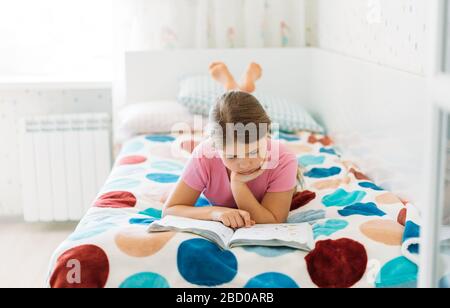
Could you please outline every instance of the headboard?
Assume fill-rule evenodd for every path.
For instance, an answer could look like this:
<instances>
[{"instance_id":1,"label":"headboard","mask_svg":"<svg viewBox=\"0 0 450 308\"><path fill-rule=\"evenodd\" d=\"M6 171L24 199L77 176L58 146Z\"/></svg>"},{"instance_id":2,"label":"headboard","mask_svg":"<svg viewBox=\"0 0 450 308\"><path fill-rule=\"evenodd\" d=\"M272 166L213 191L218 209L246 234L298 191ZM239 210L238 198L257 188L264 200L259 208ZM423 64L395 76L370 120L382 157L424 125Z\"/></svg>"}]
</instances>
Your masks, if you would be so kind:
<instances>
[{"instance_id":1,"label":"headboard","mask_svg":"<svg viewBox=\"0 0 450 308\"><path fill-rule=\"evenodd\" d=\"M222 61L226 63L237 79L244 73L249 63L255 61L261 64L264 70L264 76L257 86L271 93L283 95L293 98L302 99L306 97L306 75L302 69L308 65L306 56L308 49L203 49L187 50L152 51L146 52L131 52L126 55L126 91L127 103L139 102L160 99L175 99L178 92L178 79L186 73L208 73L209 64L214 61Z\"/></svg>"},{"instance_id":2,"label":"headboard","mask_svg":"<svg viewBox=\"0 0 450 308\"><path fill-rule=\"evenodd\" d=\"M270 94L297 99L325 125L343 153L358 164L378 184L423 207L425 180L425 154L427 115L426 79L422 76L404 72L319 49L309 48L293 49L180 50L162 51L134 52L126 54L125 73L125 92L126 104L161 99L175 99L178 91L177 79L185 73L207 73L209 62L220 60L227 63L234 74L240 75L251 61L259 62L263 66L264 76L257 86Z\"/></svg>"}]
</instances>

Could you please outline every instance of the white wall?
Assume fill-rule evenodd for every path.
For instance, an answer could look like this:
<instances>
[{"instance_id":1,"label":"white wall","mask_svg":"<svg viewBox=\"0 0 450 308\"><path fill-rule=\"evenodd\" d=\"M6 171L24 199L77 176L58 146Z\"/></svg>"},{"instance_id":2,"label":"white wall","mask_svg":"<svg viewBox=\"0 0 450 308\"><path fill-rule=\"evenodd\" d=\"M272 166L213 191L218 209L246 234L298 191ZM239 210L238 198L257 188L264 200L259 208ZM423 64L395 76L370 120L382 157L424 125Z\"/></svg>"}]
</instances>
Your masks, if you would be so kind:
<instances>
[{"instance_id":1,"label":"white wall","mask_svg":"<svg viewBox=\"0 0 450 308\"><path fill-rule=\"evenodd\" d=\"M429 1L417 0L308 0L307 5L308 18L306 31L309 46L319 47L323 51L312 61L314 68L311 73L311 100L306 103L311 111L323 120L335 140L342 148L345 154L358 164L375 182L423 208L427 206L424 201L426 145L429 137L425 134L429 125L428 114L427 80L425 76L427 71L428 13Z\"/></svg>"},{"instance_id":2,"label":"white wall","mask_svg":"<svg viewBox=\"0 0 450 308\"><path fill-rule=\"evenodd\" d=\"M42 89L34 89L30 90L22 89L13 89L9 90L0 88L0 191L0 214L13 215L17 215L21 213L21 197L19 155L18 142L18 128L17 123L19 118L27 115L54 114L85 112L111 112L111 89L74 90Z\"/></svg>"},{"instance_id":3,"label":"white wall","mask_svg":"<svg viewBox=\"0 0 450 308\"><path fill-rule=\"evenodd\" d=\"M408 72L422 75L425 71L427 36L427 15L428 1L420 0L307 0L308 10L309 15L307 29L309 44L316 47L354 57Z\"/></svg>"},{"instance_id":4,"label":"white wall","mask_svg":"<svg viewBox=\"0 0 450 308\"><path fill-rule=\"evenodd\" d=\"M375 183L422 208L427 208L424 203L427 174L424 169L428 141L427 128L430 124L428 116L429 108L427 93L427 79L421 76L386 67L323 50L318 50L312 54L309 78L309 100L304 104L327 128L329 134L344 154L345 158L357 164Z\"/></svg>"}]
</instances>

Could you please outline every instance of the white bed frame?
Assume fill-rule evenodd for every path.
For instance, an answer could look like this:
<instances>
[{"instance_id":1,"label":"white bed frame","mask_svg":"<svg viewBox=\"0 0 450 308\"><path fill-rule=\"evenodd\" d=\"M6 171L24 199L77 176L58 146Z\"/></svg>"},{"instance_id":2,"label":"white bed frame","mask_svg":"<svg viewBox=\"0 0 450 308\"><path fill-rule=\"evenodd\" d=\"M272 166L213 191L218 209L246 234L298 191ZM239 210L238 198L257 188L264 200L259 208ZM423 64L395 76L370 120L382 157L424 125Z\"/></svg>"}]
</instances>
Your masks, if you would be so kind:
<instances>
[{"instance_id":1,"label":"white bed frame","mask_svg":"<svg viewBox=\"0 0 450 308\"><path fill-rule=\"evenodd\" d=\"M311 48L294 49L190 50L133 52L127 54L125 65L125 77L122 96L126 104L163 99L175 99L177 94L177 79L185 73L207 73L209 62L220 60L229 64L233 73L240 74L251 60L258 62L264 67L264 78L258 83L258 87L271 94L295 99L313 114L327 129L330 136L334 139L344 156L355 162L377 183L413 203L424 213L429 209L430 175L429 168L432 155L429 151L432 130L430 125L433 118L427 93L427 80L424 76L401 71L327 51ZM121 107L116 105L116 110Z\"/></svg>"}]
</instances>

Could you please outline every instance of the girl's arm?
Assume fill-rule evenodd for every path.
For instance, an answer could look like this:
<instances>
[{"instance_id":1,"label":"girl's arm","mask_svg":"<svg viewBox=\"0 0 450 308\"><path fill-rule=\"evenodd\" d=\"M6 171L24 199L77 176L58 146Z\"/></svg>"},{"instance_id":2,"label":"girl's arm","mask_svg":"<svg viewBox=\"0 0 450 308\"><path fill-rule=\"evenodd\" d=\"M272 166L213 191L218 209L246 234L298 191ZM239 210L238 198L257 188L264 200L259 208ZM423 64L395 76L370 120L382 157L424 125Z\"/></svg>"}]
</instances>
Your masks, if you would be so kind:
<instances>
[{"instance_id":1,"label":"girl's arm","mask_svg":"<svg viewBox=\"0 0 450 308\"><path fill-rule=\"evenodd\" d=\"M174 216L180 216L194 219L207 220L211 220L211 216L210 209L205 207L203 208L198 208L194 207L201 193L193 189L181 180L177 185L175 189L169 197L166 202L163 209L163 216L171 215Z\"/></svg>"},{"instance_id":2,"label":"girl's arm","mask_svg":"<svg viewBox=\"0 0 450 308\"><path fill-rule=\"evenodd\" d=\"M234 198L239 208L239 209L247 211L255 221L259 224L286 223L295 190L294 187L291 191L272 193L267 193L260 204L248 187L246 182L239 180L232 176L231 182L231 186Z\"/></svg>"},{"instance_id":3,"label":"girl's arm","mask_svg":"<svg viewBox=\"0 0 450 308\"><path fill-rule=\"evenodd\" d=\"M195 190L180 180L175 189L166 202L163 209L163 216L172 215L201 220L210 220L222 222L225 225L232 228L249 227L254 224L249 213L243 210L239 210L213 206L207 207L196 207L194 206L200 196L201 192Z\"/></svg>"}]
</instances>

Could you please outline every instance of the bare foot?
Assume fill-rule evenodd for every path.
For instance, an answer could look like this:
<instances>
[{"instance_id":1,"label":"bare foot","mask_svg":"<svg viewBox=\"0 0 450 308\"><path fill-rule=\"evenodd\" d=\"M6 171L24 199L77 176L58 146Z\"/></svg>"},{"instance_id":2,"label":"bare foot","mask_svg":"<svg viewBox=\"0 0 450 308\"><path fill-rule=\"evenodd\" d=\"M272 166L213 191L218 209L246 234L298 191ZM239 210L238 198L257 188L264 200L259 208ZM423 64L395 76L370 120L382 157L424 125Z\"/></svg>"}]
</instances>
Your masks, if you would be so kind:
<instances>
[{"instance_id":1,"label":"bare foot","mask_svg":"<svg viewBox=\"0 0 450 308\"><path fill-rule=\"evenodd\" d=\"M225 63L221 62L212 62L209 66L209 70L212 70L215 66L220 65Z\"/></svg>"},{"instance_id":2,"label":"bare foot","mask_svg":"<svg viewBox=\"0 0 450 308\"><path fill-rule=\"evenodd\" d=\"M210 65L209 70L211 75L213 79L220 83L224 86L226 90L234 90L239 88L234 78L228 69L228 68L224 63L220 62L214 62Z\"/></svg>"},{"instance_id":3,"label":"bare foot","mask_svg":"<svg viewBox=\"0 0 450 308\"><path fill-rule=\"evenodd\" d=\"M262 76L262 69L260 65L256 63L251 63L248 68L242 79L242 82L240 86L240 89L245 92L251 93L255 91L256 87L255 82L261 78Z\"/></svg>"}]
</instances>

